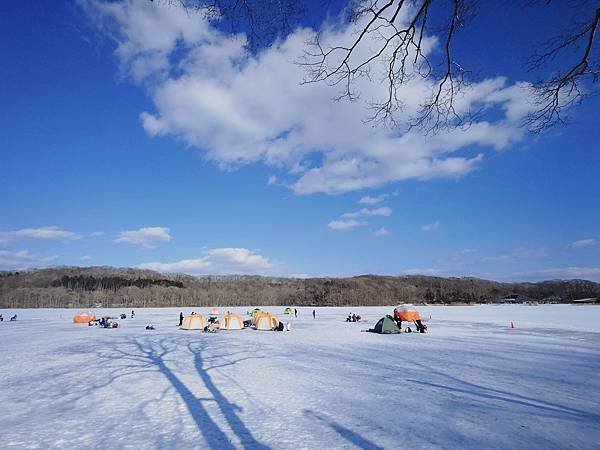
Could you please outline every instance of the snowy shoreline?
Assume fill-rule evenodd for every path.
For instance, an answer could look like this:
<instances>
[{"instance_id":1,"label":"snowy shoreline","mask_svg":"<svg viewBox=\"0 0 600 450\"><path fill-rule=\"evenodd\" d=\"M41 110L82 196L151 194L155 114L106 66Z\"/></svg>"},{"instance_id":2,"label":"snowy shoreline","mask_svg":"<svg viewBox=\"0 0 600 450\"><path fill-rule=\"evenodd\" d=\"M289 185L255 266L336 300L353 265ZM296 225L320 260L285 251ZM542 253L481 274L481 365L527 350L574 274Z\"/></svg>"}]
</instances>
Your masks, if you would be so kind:
<instances>
[{"instance_id":1,"label":"snowy shoreline","mask_svg":"<svg viewBox=\"0 0 600 450\"><path fill-rule=\"evenodd\" d=\"M474 304L472 305L415 305L425 320L432 318L452 322L467 322L472 321L483 324L510 325L511 321L518 325L533 328L550 328L596 332L600 332L600 305L589 304L583 305L561 304L519 305L503 304ZM0 309L6 321L9 316L16 313L23 321L26 317L30 320L71 318L78 310L94 311L97 315L116 316L122 313L130 314L132 308L41 308ZM301 317L309 317L314 308L319 316L324 313L327 317L336 315L343 320L349 312L360 314L363 319L373 323L383 315L392 313L394 305L388 306L296 307ZM176 317L181 312L187 314L193 311L202 313L209 316L211 307L176 307L133 308L136 311L147 311L153 317L171 316ZM253 307L237 307L219 306L220 312L231 311L245 316ZM257 306L262 309L273 313L284 319L289 316L283 315L284 306Z\"/></svg>"}]
</instances>

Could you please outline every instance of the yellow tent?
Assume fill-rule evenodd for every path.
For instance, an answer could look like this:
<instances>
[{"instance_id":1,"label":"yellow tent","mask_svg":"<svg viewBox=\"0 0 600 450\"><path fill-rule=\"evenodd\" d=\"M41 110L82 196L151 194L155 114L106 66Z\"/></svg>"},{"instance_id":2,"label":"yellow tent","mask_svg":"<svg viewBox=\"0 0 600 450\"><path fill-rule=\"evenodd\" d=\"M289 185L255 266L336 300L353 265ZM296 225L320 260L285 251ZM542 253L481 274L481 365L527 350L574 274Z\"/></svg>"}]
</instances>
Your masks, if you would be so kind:
<instances>
[{"instance_id":1,"label":"yellow tent","mask_svg":"<svg viewBox=\"0 0 600 450\"><path fill-rule=\"evenodd\" d=\"M78 312L73 318L73 323L79 323L79 324L83 323L87 324L92 321L96 320L96 318L94 314L90 312Z\"/></svg>"},{"instance_id":2,"label":"yellow tent","mask_svg":"<svg viewBox=\"0 0 600 450\"><path fill-rule=\"evenodd\" d=\"M240 314L228 313L222 317L219 322L221 329L230 330L240 330L244 328L243 320Z\"/></svg>"},{"instance_id":3,"label":"yellow tent","mask_svg":"<svg viewBox=\"0 0 600 450\"><path fill-rule=\"evenodd\" d=\"M206 319L204 315L200 314L190 314L184 318L182 325L180 328L186 330L203 330L208 324Z\"/></svg>"},{"instance_id":4,"label":"yellow tent","mask_svg":"<svg viewBox=\"0 0 600 450\"><path fill-rule=\"evenodd\" d=\"M269 313L264 312L255 316L254 320L255 324L255 328L258 330L273 330L279 326L279 320L276 316Z\"/></svg>"}]
</instances>

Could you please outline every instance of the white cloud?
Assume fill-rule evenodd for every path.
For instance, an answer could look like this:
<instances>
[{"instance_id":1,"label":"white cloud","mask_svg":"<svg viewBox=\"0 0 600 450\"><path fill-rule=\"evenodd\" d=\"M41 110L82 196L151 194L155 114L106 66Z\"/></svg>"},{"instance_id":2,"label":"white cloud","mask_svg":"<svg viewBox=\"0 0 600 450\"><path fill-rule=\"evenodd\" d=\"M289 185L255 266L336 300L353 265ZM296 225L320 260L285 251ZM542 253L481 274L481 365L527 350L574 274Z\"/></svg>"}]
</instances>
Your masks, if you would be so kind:
<instances>
[{"instance_id":1,"label":"white cloud","mask_svg":"<svg viewBox=\"0 0 600 450\"><path fill-rule=\"evenodd\" d=\"M186 259L170 263L152 262L141 264L139 268L154 270L161 272L166 272L187 273L196 275L201 274L257 274L266 273L276 268L276 264L271 261L266 257L245 248L216 248L205 251L201 257L193 259Z\"/></svg>"},{"instance_id":2,"label":"white cloud","mask_svg":"<svg viewBox=\"0 0 600 450\"><path fill-rule=\"evenodd\" d=\"M434 231L438 230L440 226L439 222L433 222L435 223L427 224L423 225L421 228L422 231Z\"/></svg>"},{"instance_id":3,"label":"white cloud","mask_svg":"<svg viewBox=\"0 0 600 450\"><path fill-rule=\"evenodd\" d=\"M481 261L486 263L491 262L508 262L514 259L514 255L503 254L502 255L488 256L481 258Z\"/></svg>"},{"instance_id":4,"label":"white cloud","mask_svg":"<svg viewBox=\"0 0 600 450\"><path fill-rule=\"evenodd\" d=\"M92 257L88 255L84 255L86 256L82 256L81 259L83 261L88 261L92 260Z\"/></svg>"},{"instance_id":5,"label":"white cloud","mask_svg":"<svg viewBox=\"0 0 600 450\"><path fill-rule=\"evenodd\" d=\"M57 259L57 255L45 257L31 254L26 250L14 251L0 250L0 270L24 270L34 268L39 268L46 267L51 262Z\"/></svg>"},{"instance_id":6,"label":"white cloud","mask_svg":"<svg viewBox=\"0 0 600 450\"><path fill-rule=\"evenodd\" d=\"M324 83L301 85L303 73L293 61L298 60L315 31L300 27L285 38L254 54L247 52L243 35L230 36L220 33L198 14L188 14L180 8L169 8L144 0L127 0L119 3L81 0L89 16L116 41L116 53L125 71L147 87L155 109L140 115L143 126L150 136L170 135L181 138L188 144L202 150L208 158L223 167L259 162L288 171L288 183L297 193L306 194L321 192L331 194L379 186L400 180L463 176L476 168L487 148L502 149L521 139L524 131L515 124L528 110L526 85L507 85L505 78L488 79L475 84L456 99L456 110L496 108L504 112L494 121L479 120L466 129L457 129L426 137L413 130L405 132L364 124L370 103L386 96L385 84L359 78L356 87L364 100L353 102L335 102L330 100L339 94L338 88ZM413 114L432 86L415 76L401 91L405 117ZM340 26L323 25L320 31L322 45L346 43L353 38L356 24ZM382 65L374 64L367 68L376 81L381 75ZM426 51L433 51L435 38L425 37Z\"/></svg>"},{"instance_id":7,"label":"white cloud","mask_svg":"<svg viewBox=\"0 0 600 450\"><path fill-rule=\"evenodd\" d=\"M390 196L388 195L390 194L382 194L375 197L367 196L363 196L363 197L359 199L358 203L362 204L373 205L374 205L383 201Z\"/></svg>"},{"instance_id":8,"label":"white cloud","mask_svg":"<svg viewBox=\"0 0 600 450\"><path fill-rule=\"evenodd\" d=\"M81 239L81 236L71 231L65 230L55 226L44 226L46 227L34 228L28 228L11 231L0 231L0 240L5 241L9 241L19 239L55 240L65 241L64 242L77 240Z\"/></svg>"},{"instance_id":9,"label":"white cloud","mask_svg":"<svg viewBox=\"0 0 600 450\"><path fill-rule=\"evenodd\" d=\"M335 230L347 231L359 226L364 226L369 223L365 221L359 221L352 219L349 220L333 220L328 223L328 227Z\"/></svg>"},{"instance_id":10,"label":"white cloud","mask_svg":"<svg viewBox=\"0 0 600 450\"><path fill-rule=\"evenodd\" d=\"M391 232L384 227L383 226L381 227L375 231L375 235L378 236L385 236L391 234Z\"/></svg>"},{"instance_id":11,"label":"white cloud","mask_svg":"<svg viewBox=\"0 0 600 450\"><path fill-rule=\"evenodd\" d=\"M486 256L482 257L480 261L485 263L494 262L506 262L528 260L534 260L543 259L547 257L547 252L543 249L518 249L509 253L492 256Z\"/></svg>"},{"instance_id":12,"label":"white cloud","mask_svg":"<svg viewBox=\"0 0 600 450\"><path fill-rule=\"evenodd\" d=\"M104 232L100 231L98 231L90 233L90 236L93 237L98 237L104 235Z\"/></svg>"},{"instance_id":13,"label":"white cloud","mask_svg":"<svg viewBox=\"0 0 600 450\"><path fill-rule=\"evenodd\" d=\"M116 40L117 47L115 51L122 65L121 69L128 72L137 82L147 78L167 74L171 68L170 54L178 46L185 48L210 37L211 32L208 24L201 14L188 14L183 8L175 7L159 2L157 7L144 0L127 0L120 2L112 2L96 0L78 0L79 3L100 29ZM110 29L113 24L103 20L110 17L120 26L117 34L113 35Z\"/></svg>"},{"instance_id":14,"label":"white cloud","mask_svg":"<svg viewBox=\"0 0 600 450\"><path fill-rule=\"evenodd\" d=\"M570 244L569 247L574 249L578 248L582 248L595 246L597 242L596 239L591 238L587 239L578 240Z\"/></svg>"},{"instance_id":15,"label":"white cloud","mask_svg":"<svg viewBox=\"0 0 600 450\"><path fill-rule=\"evenodd\" d=\"M362 217L380 216L387 217L391 215L392 211L390 207L380 207L371 209L367 208L363 208L358 211L341 214L342 220L333 220L328 223L328 227L334 230L348 231L359 226L364 226L368 225L368 221L355 220ZM376 231L376 235L382 235L390 233L383 227Z\"/></svg>"},{"instance_id":16,"label":"white cloud","mask_svg":"<svg viewBox=\"0 0 600 450\"><path fill-rule=\"evenodd\" d=\"M372 208L374 209L363 208L358 211L347 213L342 214L342 218L354 218L374 216L380 216L387 217L392 214L392 209L388 207L381 207L379 208Z\"/></svg>"},{"instance_id":17,"label":"white cloud","mask_svg":"<svg viewBox=\"0 0 600 450\"><path fill-rule=\"evenodd\" d=\"M144 248L155 248L158 244L171 241L171 237L169 228L161 227L146 227L136 230L122 231L114 242L125 243Z\"/></svg>"},{"instance_id":18,"label":"white cloud","mask_svg":"<svg viewBox=\"0 0 600 450\"><path fill-rule=\"evenodd\" d=\"M268 177L267 184L270 185L275 185L277 182L277 176L273 175L271 175Z\"/></svg>"}]
</instances>

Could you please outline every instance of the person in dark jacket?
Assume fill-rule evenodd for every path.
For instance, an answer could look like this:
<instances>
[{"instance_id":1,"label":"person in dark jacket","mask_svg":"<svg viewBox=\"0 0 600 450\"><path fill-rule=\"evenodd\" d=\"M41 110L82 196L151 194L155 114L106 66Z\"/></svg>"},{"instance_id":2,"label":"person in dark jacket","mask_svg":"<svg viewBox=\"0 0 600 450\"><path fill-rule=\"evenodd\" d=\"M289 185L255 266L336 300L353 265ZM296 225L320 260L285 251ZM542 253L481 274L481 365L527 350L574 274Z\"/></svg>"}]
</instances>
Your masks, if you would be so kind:
<instances>
[{"instance_id":1,"label":"person in dark jacket","mask_svg":"<svg viewBox=\"0 0 600 450\"><path fill-rule=\"evenodd\" d=\"M298 313L297 309L294 309L294 313L296 318L298 317Z\"/></svg>"},{"instance_id":2,"label":"person in dark jacket","mask_svg":"<svg viewBox=\"0 0 600 450\"><path fill-rule=\"evenodd\" d=\"M400 329L401 331L402 327L402 321L400 317L395 317L394 319L399 330Z\"/></svg>"},{"instance_id":3,"label":"person in dark jacket","mask_svg":"<svg viewBox=\"0 0 600 450\"><path fill-rule=\"evenodd\" d=\"M314 320L316 317L316 311L313 309L312 313L313 317Z\"/></svg>"},{"instance_id":4,"label":"person in dark jacket","mask_svg":"<svg viewBox=\"0 0 600 450\"><path fill-rule=\"evenodd\" d=\"M184 317L182 312L180 312L179 321L179 325L181 328L183 321Z\"/></svg>"}]
</instances>

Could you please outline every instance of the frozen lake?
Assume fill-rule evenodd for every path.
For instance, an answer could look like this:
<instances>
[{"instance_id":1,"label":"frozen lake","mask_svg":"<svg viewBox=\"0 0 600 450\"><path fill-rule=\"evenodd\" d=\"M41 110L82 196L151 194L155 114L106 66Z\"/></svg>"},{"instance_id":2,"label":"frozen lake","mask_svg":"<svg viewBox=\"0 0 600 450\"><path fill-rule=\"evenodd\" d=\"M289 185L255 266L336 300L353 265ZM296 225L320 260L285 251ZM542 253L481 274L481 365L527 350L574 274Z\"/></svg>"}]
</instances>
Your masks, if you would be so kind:
<instances>
[{"instance_id":1,"label":"frozen lake","mask_svg":"<svg viewBox=\"0 0 600 450\"><path fill-rule=\"evenodd\" d=\"M117 330L71 324L74 310L0 310L6 320L0 324L3 363L0 369L0 427L2 448L286 448L292 449L349 448L385 449L410 448L600 448L600 306L543 305L537 306L503 305L459 307L418 307L425 319L429 319L429 334L379 335L361 332L393 308L316 308L317 319L313 320L310 308L299 308L299 318L283 317L281 308L265 308L292 322L292 332L224 331L213 334L177 330L178 314L192 309L136 309L136 318L123 320ZM344 316L350 312L362 315L365 323L344 323ZM111 315L131 311L104 309L95 313ZM149 321L157 327L153 332L143 329ZM15 311L20 318L15 322L6 322ZM249 308L222 308L243 313ZM207 315L208 309L194 309Z\"/></svg>"}]
</instances>

